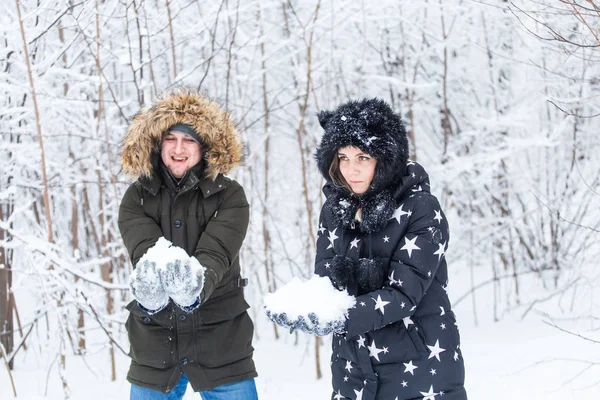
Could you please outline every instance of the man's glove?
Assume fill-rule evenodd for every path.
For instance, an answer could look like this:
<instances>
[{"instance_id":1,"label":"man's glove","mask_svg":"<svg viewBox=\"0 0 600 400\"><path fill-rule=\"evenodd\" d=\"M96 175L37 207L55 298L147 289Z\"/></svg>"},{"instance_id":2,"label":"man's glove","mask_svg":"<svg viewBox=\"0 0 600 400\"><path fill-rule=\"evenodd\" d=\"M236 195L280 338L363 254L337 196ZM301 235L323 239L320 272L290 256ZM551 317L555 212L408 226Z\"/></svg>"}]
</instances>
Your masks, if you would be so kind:
<instances>
[{"instance_id":1,"label":"man's glove","mask_svg":"<svg viewBox=\"0 0 600 400\"><path fill-rule=\"evenodd\" d=\"M200 305L200 301L199 297L204 285L204 276L205 268L201 266L196 258L187 256L184 250L180 249L181 251L177 258L167 262L162 274L162 282L167 295L172 298L176 305L186 312L191 312Z\"/></svg>"},{"instance_id":2,"label":"man's glove","mask_svg":"<svg viewBox=\"0 0 600 400\"><path fill-rule=\"evenodd\" d=\"M150 314L154 314L162 310L168 303L169 297L164 288L155 262L142 258L130 275L129 283L132 295L143 309Z\"/></svg>"}]
</instances>

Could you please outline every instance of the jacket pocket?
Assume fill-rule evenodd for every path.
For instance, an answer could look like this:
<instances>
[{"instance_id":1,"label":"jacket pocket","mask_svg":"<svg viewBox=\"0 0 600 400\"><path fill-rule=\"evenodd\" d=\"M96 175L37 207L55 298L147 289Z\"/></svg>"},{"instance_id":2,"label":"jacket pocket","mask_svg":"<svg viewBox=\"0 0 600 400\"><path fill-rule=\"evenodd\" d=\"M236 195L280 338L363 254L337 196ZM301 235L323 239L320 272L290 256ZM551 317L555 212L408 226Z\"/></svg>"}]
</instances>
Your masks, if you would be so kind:
<instances>
[{"instance_id":1,"label":"jacket pocket","mask_svg":"<svg viewBox=\"0 0 600 400\"><path fill-rule=\"evenodd\" d=\"M411 340L417 351L420 355L426 355L429 353L427 349L424 337L424 333L417 322L414 320L413 324L408 326L407 331L408 335Z\"/></svg>"},{"instance_id":2,"label":"jacket pocket","mask_svg":"<svg viewBox=\"0 0 600 400\"><path fill-rule=\"evenodd\" d=\"M130 345L130 350L129 354L133 361L141 365L159 369L167 369L173 367L176 363L174 352L175 341L174 329L171 306L168 306L159 312L153 315L149 315L139 308L135 300L128 304L126 308L130 311L126 324Z\"/></svg>"},{"instance_id":3,"label":"jacket pocket","mask_svg":"<svg viewBox=\"0 0 600 400\"><path fill-rule=\"evenodd\" d=\"M248 357L253 353L252 340L254 328L253 322L246 311L249 307L240 290L238 295L228 296L200 307L199 318L200 322L196 333L197 337L196 344L197 362L207 367L215 368L236 362Z\"/></svg>"},{"instance_id":4,"label":"jacket pocket","mask_svg":"<svg viewBox=\"0 0 600 400\"><path fill-rule=\"evenodd\" d=\"M236 362L251 356L253 352L252 341L254 326L252 320L245 310L235 318L228 320L209 323L207 322L202 322L197 333L199 339L196 346L198 363L210 368L216 368Z\"/></svg>"}]
</instances>

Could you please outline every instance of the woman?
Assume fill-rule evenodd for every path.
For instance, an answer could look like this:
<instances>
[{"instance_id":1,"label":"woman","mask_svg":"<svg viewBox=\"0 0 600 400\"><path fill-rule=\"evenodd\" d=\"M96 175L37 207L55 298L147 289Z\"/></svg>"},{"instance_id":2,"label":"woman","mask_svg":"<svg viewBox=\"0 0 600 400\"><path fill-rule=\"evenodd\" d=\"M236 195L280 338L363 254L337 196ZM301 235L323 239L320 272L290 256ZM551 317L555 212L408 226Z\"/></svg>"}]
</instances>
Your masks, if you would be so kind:
<instances>
[{"instance_id":1,"label":"woman","mask_svg":"<svg viewBox=\"0 0 600 400\"><path fill-rule=\"evenodd\" d=\"M320 171L327 181L323 190L327 198L320 216L315 273L330 278L335 287L356 296L356 305L348 311L343 332L334 334L332 359L333 399L427 399L462 400L467 398L464 386L464 367L456 321L446 291L448 277L445 256L449 238L448 224L437 199L430 192L428 175L420 165L408 160L409 149L407 135L400 117L381 99L346 102L333 111L323 111L317 116L325 132L315 155Z\"/></svg>"}]
</instances>

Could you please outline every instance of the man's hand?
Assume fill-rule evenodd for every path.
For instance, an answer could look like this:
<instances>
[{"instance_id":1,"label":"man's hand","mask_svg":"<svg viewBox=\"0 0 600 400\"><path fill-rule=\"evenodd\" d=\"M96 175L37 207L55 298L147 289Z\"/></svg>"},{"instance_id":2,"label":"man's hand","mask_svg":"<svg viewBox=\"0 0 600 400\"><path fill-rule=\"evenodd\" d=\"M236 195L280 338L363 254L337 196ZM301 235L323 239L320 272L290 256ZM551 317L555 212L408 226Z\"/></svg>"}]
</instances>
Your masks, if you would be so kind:
<instances>
[{"instance_id":1,"label":"man's hand","mask_svg":"<svg viewBox=\"0 0 600 400\"><path fill-rule=\"evenodd\" d=\"M155 262L143 259L138 262L137 267L131 273L129 281L131 291L133 296L144 310L150 314L156 313L163 309L168 303L169 297L163 287L162 281Z\"/></svg>"},{"instance_id":2,"label":"man's hand","mask_svg":"<svg viewBox=\"0 0 600 400\"><path fill-rule=\"evenodd\" d=\"M204 285L204 276L205 268L201 266L197 258L187 256L167 262L163 271L161 271L163 285L166 292L180 308L187 312L191 312L200 305L199 297Z\"/></svg>"}]
</instances>

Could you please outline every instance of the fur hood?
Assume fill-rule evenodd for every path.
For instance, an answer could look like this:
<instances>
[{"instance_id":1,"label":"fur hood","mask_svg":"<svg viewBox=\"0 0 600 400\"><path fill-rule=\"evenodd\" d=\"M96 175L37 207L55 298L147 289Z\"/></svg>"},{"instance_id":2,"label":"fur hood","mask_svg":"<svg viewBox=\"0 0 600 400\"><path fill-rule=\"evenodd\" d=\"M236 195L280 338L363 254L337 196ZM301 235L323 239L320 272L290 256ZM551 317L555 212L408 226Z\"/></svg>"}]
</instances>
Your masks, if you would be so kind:
<instances>
[{"instance_id":1,"label":"fur hood","mask_svg":"<svg viewBox=\"0 0 600 400\"><path fill-rule=\"evenodd\" d=\"M403 178L407 170L409 151L408 137L401 117L395 113L387 103L377 98L346 102L333 111L321 111L318 115L319 122L324 130L322 139L315 153L315 158L320 171L327 182L323 190L327 198L324 207L336 225L341 224L347 227L352 225L357 209L362 209L363 220L358 227L363 232L376 232L384 227L396 208L396 190L403 185ZM354 146L374 157L377 161L372 182L366 192L359 196L349 193L346 188L336 186L329 175L330 165L338 150L347 146Z\"/></svg>"},{"instance_id":2,"label":"fur hood","mask_svg":"<svg viewBox=\"0 0 600 400\"><path fill-rule=\"evenodd\" d=\"M332 182L329 173L329 168L339 149L348 146L355 146L374 157L377 161L375 173L368 192L377 192L391 186L397 185L404 174L409 155L409 146L407 134L401 117L393 111L389 105L381 99L374 98L346 102L332 111L321 111L318 115L318 120L324 131L322 139L315 153L315 159L321 173L327 181Z\"/></svg>"},{"instance_id":3,"label":"fur hood","mask_svg":"<svg viewBox=\"0 0 600 400\"><path fill-rule=\"evenodd\" d=\"M218 175L227 173L241 163L243 148L240 136L229 113L216 103L194 89L181 88L160 95L153 107L141 109L134 117L130 124L121 148L121 158L124 172L137 178L150 177L153 173L152 155L160 151L160 145L163 133L172 126L178 123L188 124L194 127L202 141L203 157L206 163L205 174L206 178L214 181Z\"/></svg>"}]
</instances>

